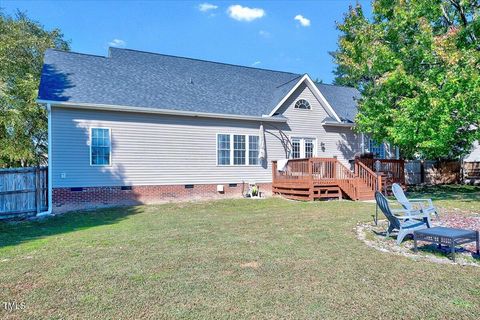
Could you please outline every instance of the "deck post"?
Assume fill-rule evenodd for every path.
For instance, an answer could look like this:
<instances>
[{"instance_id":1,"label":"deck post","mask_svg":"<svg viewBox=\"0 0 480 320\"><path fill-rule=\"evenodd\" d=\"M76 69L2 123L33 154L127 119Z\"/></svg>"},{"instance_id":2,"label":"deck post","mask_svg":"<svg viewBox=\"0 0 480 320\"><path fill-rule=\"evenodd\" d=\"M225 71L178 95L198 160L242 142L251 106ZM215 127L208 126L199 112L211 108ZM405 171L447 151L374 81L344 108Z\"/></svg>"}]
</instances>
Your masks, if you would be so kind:
<instances>
[{"instance_id":1,"label":"deck post","mask_svg":"<svg viewBox=\"0 0 480 320\"><path fill-rule=\"evenodd\" d=\"M277 161L272 161L272 187L271 185L272 190L272 194L275 194L276 177L277 171Z\"/></svg>"},{"instance_id":2,"label":"deck post","mask_svg":"<svg viewBox=\"0 0 480 320\"><path fill-rule=\"evenodd\" d=\"M312 201L314 200L314 195L313 176L313 163L312 158L309 158L308 161L308 177L309 193L309 200Z\"/></svg>"},{"instance_id":3,"label":"deck post","mask_svg":"<svg viewBox=\"0 0 480 320\"><path fill-rule=\"evenodd\" d=\"M382 177L379 173L377 176L377 190L381 192L382 193L383 193L382 190Z\"/></svg>"}]
</instances>

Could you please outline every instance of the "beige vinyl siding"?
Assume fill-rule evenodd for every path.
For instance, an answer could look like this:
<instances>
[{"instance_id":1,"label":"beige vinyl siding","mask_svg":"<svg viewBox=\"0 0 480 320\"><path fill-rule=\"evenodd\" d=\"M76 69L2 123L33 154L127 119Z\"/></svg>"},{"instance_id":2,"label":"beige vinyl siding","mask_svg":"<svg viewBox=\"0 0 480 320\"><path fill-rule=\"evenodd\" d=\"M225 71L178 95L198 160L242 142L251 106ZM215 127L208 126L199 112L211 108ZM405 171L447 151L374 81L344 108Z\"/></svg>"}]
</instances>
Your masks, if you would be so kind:
<instances>
[{"instance_id":1,"label":"beige vinyl siding","mask_svg":"<svg viewBox=\"0 0 480 320\"><path fill-rule=\"evenodd\" d=\"M361 152L361 135L355 133L349 128L343 127L323 126L321 123L328 117L327 108L323 106L306 84L302 84L287 100L284 104L278 111L288 118L288 124L292 132L288 133L292 136L316 137L317 145L317 157L336 157L346 165L349 165L348 161L354 159L355 153ZM299 99L305 99L311 104L311 110L295 109L294 106ZM322 142L324 146L322 149Z\"/></svg>"},{"instance_id":2,"label":"beige vinyl siding","mask_svg":"<svg viewBox=\"0 0 480 320\"><path fill-rule=\"evenodd\" d=\"M201 184L216 183L240 183L244 181L271 182L270 162L266 168L259 166L217 166L216 153L216 137L217 133L258 135L260 123L251 121L215 119L119 112L106 112L82 109L74 109L54 107L52 113L52 135L53 187L60 187L139 185ZM91 127L106 127L111 129L111 166L90 166L89 132ZM285 157L281 142L274 135L266 133L267 151L270 160ZM61 173L65 173L65 178L61 178Z\"/></svg>"},{"instance_id":3,"label":"beige vinyl siding","mask_svg":"<svg viewBox=\"0 0 480 320\"><path fill-rule=\"evenodd\" d=\"M219 119L195 117L79 109L67 107L52 107L52 171L54 187L112 186L131 185L215 184L240 183L244 181L271 182L271 161L286 158L286 152L283 146L289 143L281 140L280 129L287 136L316 138L317 155L321 157L336 157L347 165L349 160L360 150L360 137L348 128L336 127L324 127L321 123L328 115L324 108L306 85L301 85L278 111L288 118L288 124L276 123L264 123L268 161L262 166L217 166L216 138L218 133L231 134L259 135L260 122L254 121ZM111 166L90 166L90 157L89 134L92 127L106 127L111 129ZM311 111L294 109L294 102L301 98L308 100L312 107ZM325 151L321 150L324 142Z\"/></svg>"}]
</instances>

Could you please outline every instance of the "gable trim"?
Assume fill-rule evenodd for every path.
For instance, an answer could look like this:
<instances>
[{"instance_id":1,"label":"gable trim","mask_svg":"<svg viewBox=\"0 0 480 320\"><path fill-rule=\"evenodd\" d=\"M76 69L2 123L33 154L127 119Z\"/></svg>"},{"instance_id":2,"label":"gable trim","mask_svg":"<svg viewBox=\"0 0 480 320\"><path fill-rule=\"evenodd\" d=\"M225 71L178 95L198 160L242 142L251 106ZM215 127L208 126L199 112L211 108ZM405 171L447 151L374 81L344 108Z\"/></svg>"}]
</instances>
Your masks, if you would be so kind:
<instances>
[{"instance_id":1,"label":"gable trim","mask_svg":"<svg viewBox=\"0 0 480 320\"><path fill-rule=\"evenodd\" d=\"M332 115L338 122L342 122L340 118L314 83L308 75L309 74L305 74L297 83L282 99L275 107L268 116L272 117L278 110L286 101L298 88L302 83L306 82L307 85L321 103Z\"/></svg>"},{"instance_id":2,"label":"gable trim","mask_svg":"<svg viewBox=\"0 0 480 320\"><path fill-rule=\"evenodd\" d=\"M142 107L138 107L115 105L88 103L81 103L56 101L37 99L37 103L44 104L50 104L52 107L55 106L70 108L75 108L105 111L113 111L156 114L181 116L200 117L208 118L227 119L252 121L286 123L287 122L287 118L266 116L251 116L245 115L225 114L209 113L185 111L164 109L157 109Z\"/></svg>"}]
</instances>

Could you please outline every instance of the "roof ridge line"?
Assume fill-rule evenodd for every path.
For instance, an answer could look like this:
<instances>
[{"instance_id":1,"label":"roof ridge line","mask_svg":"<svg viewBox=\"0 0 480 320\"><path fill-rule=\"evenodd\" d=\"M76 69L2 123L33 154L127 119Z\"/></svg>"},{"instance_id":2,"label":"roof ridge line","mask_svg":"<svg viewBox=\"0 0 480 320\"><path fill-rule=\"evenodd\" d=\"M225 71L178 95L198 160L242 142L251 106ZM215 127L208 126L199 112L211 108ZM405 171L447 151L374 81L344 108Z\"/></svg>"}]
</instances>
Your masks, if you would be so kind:
<instances>
[{"instance_id":1,"label":"roof ridge line","mask_svg":"<svg viewBox=\"0 0 480 320\"><path fill-rule=\"evenodd\" d=\"M277 70L260 68L255 67L236 64L223 62L214 61L196 58L166 54L146 51L133 49L123 48L109 47L109 52L111 49L118 50L122 50L142 53L169 57L178 58L196 61L212 63L225 65L238 67L264 71L284 73L301 76L300 74L293 72Z\"/></svg>"},{"instance_id":2,"label":"roof ridge line","mask_svg":"<svg viewBox=\"0 0 480 320\"><path fill-rule=\"evenodd\" d=\"M53 51L70 54L74 54L88 56L103 58L109 58L106 56L98 55L94 54L84 53L73 51L69 51L53 48L49 48L46 50Z\"/></svg>"}]
</instances>

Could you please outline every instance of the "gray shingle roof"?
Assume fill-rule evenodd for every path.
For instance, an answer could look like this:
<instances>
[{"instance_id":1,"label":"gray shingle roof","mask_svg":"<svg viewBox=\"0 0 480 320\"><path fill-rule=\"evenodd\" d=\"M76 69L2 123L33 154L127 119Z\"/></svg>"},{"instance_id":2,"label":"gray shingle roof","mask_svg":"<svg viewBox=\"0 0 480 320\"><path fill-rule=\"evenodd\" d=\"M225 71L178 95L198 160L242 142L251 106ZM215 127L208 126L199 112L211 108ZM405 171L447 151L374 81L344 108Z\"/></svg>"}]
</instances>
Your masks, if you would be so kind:
<instances>
[{"instance_id":1,"label":"gray shingle roof","mask_svg":"<svg viewBox=\"0 0 480 320\"><path fill-rule=\"evenodd\" d=\"M325 84L316 83L317 88L318 88L325 98L330 104L337 114L342 121L354 122L357 111L357 101L361 96L360 92L355 88L350 87L340 86Z\"/></svg>"},{"instance_id":2,"label":"gray shingle roof","mask_svg":"<svg viewBox=\"0 0 480 320\"><path fill-rule=\"evenodd\" d=\"M299 74L261 69L146 52L125 49L111 48L109 57L98 56L52 50L46 51L39 90L39 99L65 102L116 105L199 112L257 116L269 114L282 98L289 92L302 76ZM349 106L353 89L342 87L319 85L320 90L335 110L347 118L353 113L352 108L356 110L355 104Z\"/></svg>"}]
</instances>

